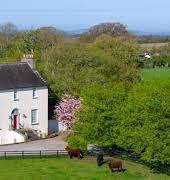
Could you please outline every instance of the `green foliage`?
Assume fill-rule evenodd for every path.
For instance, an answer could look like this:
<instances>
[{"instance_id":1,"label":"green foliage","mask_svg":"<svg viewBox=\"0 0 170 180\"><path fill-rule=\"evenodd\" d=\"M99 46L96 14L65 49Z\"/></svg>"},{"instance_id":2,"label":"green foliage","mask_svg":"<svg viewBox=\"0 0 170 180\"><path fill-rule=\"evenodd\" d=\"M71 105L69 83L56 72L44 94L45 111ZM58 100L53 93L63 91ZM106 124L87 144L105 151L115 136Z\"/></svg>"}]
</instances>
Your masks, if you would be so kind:
<instances>
[{"instance_id":1,"label":"green foliage","mask_svg":"<svg viewBox=\"0 0 170 180\"><path fill-rule=\"evenodd\" d=\"M115 83L117 84L112 84L105 86L98 86L100 85L93 86L83 91L82 92L81 96L83 99L84 106L84 110L79 113L77 117L77 120L73 128L74 134L74 139L73 137L69 138L69 142L71 145L75 139L76 143L82 145L84 142L83 147L86 147L87 143L90 144L94 144L106 146L111 146L115 144L115 140L116 132L113 131L115 126L119 123L116 116L117 112L122 104L126 98L126 89L122 86L124 85L120 84Z\"/></svg>"},{"instance_id":2,"label":"green foliage","mask_svg":"<svg viewBox=\"0 0 170 180\"><path fill-rule=\"evenodd\" d=\"M153 58L150 60L150 65L151 63L154 68L156 66L161 67L170 66L170 54L166 54L164 55L151 57Z\"/></svg>"},{"instance_id":3,"label":"green foliage","mask_svg":"<svg viewBox=\"0 0 170 180\"><path fill-rule=\"evenodd\" d=\"M42 69L50 85L50 88L58 95L65 93L67 93L75 95L79 95L81 90L90 86L98 84L102 86L111 82L122 82L126 84L126 85L130 85L137 81L138 81L139 77L137 68L137 57L138 51L137 46L129 42L122 42L121 40L113 38L109 36L101 36L94 43L88 44L82 44L75 42L71 42L66 44L62 44L55 47L50 50L44 52L43 55Z\"/></svg>"},{"instance_id":4,"label":"green foliage","mask_svg":"<svg viewBox=\"0 0 170 180\"><path fill-rule=\"evenodd\" d=\"M98 86L87 89L82 95L85 108L84 111L80 112L77 117L77 121L73 128L74 132L73 137L69 138L69 143L73 144L74 140L84 142L83 147L91 143L104 146L111 146L116 145L123 148L131 150L140 155L143 160L151 162L158 162L165 163L170 160L170 114L170 80L158 80L156 81L146 81L139 83L131 90L127 90L121 85L114 85L103 87ZM76 142L79 146L79 142Z\"/></svg>"},{"instance_id":5,"label":"green foliage","mask_svg":"<svg viewBox=\"0 0 170 180\"><path fill-rule=\"evenodd\" d=\"M87 146L88 143L89 145L89 141L85 139L82 135L81 133L79 136L79 130L78 128L78 132L76 132L76 127L74 131L67 139L68 142L70 147L77 148L78 147L84 150L86 150Z\"/></svg>"},{"instance_id":6,"label":"green foliage","mask_svg":"<svg viewBox=\"0 0 170 180\"><path fill-rule=\"evenodd\" d=\"M147 59L143 57L142 59L141 57L141 62L142 62L144 67L149 67L153 68L158 67L170 67L170 43L169 45L168 43L163 46L162 46L158 44L156 45L155 43L155 46L151 45L150 45L152 47L149 47L149 45L148 46L148 48L143 48L147 50L144 51L150 51L151 57L150 59Z\"/></svg>"},{"instance_id":7,"label":"green foliage","mask_svg":"<svg viewBox=\"0 0 170 180\"><path fill-rule=\"evenodd\" d=\"M31 53L33 52L35 57L40 61L41 53L43 51L49 48L51 48L64 41L66 37L65 38L65 34L58 30L54 28L50 27L46 27L34 30L21 31L19 32L15 31L14 27L9 24L6 25L10 27L6 27L2 30L6 32L1 33L1 28L0 31L0 61L6 62L8 60L14 61L19 60L22 56L24 54Z\"/></svg>"},{"instance_id":8,"label":"green foliage","mask_svg":"<svg viewBox=\"0 0 170 180\"><path fill-rule=\"evenodd\" d=\"M129 94L128 98L123 105L120 110L118 117L119 125L116 129L119 135L117 138L116 144L127 149L130 149L141 155L142 159L149 161L160 161L164 162L169 161L170 154L168 150L170 149L170 100L170 81L164 80L159 80L157 81L146 81L137 85Z\"/></svg>"}]
</instances>

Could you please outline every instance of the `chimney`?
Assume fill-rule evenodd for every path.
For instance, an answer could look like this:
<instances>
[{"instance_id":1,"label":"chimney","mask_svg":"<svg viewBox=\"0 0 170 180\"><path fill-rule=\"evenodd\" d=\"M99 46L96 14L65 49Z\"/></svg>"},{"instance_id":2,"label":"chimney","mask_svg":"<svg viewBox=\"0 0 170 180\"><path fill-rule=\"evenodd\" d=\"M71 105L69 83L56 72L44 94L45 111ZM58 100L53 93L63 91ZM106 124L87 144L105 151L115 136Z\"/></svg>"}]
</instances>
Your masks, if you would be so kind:
<instances>
[{"instance_id":1,"label":"chimney","mask_svg":"<svg viewBox=\"0 0 170 180\"><path fill-rule=\"evenodd\" d=\"M33 54L24 54L21 60L21 62L25 63L29 63L28 64L34 71L36 69L36 65Z\"/></svg>"}]
</instances>

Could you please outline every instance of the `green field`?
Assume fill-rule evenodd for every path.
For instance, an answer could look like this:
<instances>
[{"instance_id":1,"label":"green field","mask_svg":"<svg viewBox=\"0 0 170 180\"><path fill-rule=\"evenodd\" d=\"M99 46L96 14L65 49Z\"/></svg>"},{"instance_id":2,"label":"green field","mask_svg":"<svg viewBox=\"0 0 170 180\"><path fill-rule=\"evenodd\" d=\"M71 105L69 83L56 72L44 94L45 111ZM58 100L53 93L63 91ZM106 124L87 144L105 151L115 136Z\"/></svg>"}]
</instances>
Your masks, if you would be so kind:
<instances>
[{"instance_id":1,"label":"green field","mask_svg":"<svg viewBox=\"0 0 170 180\"><path fill-rule=\"evenodd\" d=\"M0 180L114 180L170 180L170 176L159 174L154 173L147 168L141 165L135 163L124 161L124 168L127 169L125 172L115 172L111 173L106 163L102 167L97 167L95 158L86 157L85 159L81 160L76 159L72 159L72 160L67 157L57 157L59 158L39 159L18 159L0 160Z\"/></svg>"},{"instance_id":2,"label":"green field","mask_svg":"<svg viewBox=\"0 0 170 180\"><path fill-rule=\"evenodd\" d=\"M155 68L153 69L143 69L142 72L142 76L144 80L149 80L164 79L170 79L170 68Z\"/></svg>"}]
</instances>

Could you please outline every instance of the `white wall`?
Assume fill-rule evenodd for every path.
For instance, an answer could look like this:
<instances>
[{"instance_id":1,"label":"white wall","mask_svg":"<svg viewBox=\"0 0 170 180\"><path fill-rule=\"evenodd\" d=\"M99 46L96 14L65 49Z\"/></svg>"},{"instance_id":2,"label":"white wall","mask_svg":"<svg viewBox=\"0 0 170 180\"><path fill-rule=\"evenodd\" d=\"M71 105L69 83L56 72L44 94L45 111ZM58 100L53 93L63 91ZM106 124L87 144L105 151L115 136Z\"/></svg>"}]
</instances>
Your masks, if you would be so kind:
<instances>
[{"instance_id":1,"label":"white wall","mask_svg":"<svg viewBox=\"0 0 170 180\"><path fill-rule=\"evenodd\" d=\"M18 101L14 101L14 91L12 90L4 91L0 91L0 129L5 130L9 129L11 125L11 118L10 120L11 113L15 108L19 109L19 114L20 124L24 126L25 129L32 129L40 131L40 133L44 136L48 134L48 90L45 86L40 88L36 88L37 90L37 98L33 100L33 88L18 89ZM31 110L33 109L37 109L38 111L38 123L34 125L31 124ZM23 116L26 115L26 117Z\"/></svg>"},{"instance_id":2,"label":"white wall","mask_svg":"<svg viewBox=\"0 0 170 180\"><path fill-rule=\"evenodd\" d=\"M9 144L18 143L25 142L25 138L24 135L23 135L11 130L0 130L0 144Z\"/></svg>"}]
</instances>

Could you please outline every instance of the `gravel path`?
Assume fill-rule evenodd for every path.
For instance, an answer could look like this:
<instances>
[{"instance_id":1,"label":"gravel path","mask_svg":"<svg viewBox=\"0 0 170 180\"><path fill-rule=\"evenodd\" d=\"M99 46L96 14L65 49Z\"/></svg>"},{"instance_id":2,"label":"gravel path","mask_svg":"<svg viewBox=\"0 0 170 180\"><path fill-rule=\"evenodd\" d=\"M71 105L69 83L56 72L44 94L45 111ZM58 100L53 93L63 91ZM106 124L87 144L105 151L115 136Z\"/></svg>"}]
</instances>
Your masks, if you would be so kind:
<instances>
[{"instance_id":1,"label":"gravel path","mask_svg":"<svg viewBox=\"0 0 170 180\"><path fill-rule=\"evenodd\" d=\"M0 151L26 151L43 150L64 150L67 144L67 143L60 138L59 137L55 137L55 138L46 139L33 141L25 143L9 145L0 146Z\"/></svg>"}]
</instances>

